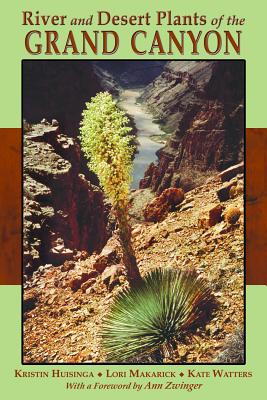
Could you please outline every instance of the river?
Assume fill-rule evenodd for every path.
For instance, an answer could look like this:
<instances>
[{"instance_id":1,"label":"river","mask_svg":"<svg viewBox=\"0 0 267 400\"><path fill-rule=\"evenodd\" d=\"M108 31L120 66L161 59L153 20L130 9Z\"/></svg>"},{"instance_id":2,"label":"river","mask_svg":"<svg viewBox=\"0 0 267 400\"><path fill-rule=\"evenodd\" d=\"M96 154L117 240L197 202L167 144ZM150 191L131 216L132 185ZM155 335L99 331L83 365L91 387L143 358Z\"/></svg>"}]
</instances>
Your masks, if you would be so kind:
<instances>
[{"instance_id":1,"label":"river","mask_svg":"<svg viewBox=\"0 0 267 400\"><path fill-rule=\"evenodd\" d=\"M136 153L133 163L133 180L131 185L131 189L137 189L139 186L139 181L143 178L145 170L146 170L149 164L157 159L155 152L164 146L150 139L150 135L162 135L163 133L159 127L153 120L153 115L147 112L141 103L136 103L137 99L142 93L140 89L128 89L121 92L119 104L129 115L131 115L135 123L137 130L137 138L139 143L138 148L138 153Z\"/></svg>"}]
</instances>

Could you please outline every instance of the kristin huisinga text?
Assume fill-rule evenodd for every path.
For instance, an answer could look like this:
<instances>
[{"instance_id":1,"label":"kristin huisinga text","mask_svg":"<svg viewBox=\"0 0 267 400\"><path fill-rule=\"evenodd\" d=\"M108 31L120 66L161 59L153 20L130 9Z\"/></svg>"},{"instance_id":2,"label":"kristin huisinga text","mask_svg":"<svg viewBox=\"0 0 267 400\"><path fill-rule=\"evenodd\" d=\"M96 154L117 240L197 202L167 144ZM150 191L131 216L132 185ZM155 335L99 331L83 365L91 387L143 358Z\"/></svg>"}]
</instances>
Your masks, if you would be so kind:
<instances>
[{"instance_id":1,"label":"kristin huisinga text","mask_svg":"<svg viewBox=\"0 0 267 400\"><path fill-rule=\"evenodd\" d=\"M181 371L144 371L139 369L119 370L113 370L107 369L102 372L95 372L86 370L76 371L63 371L59 369L54 369L50 371L27 371L19 369L14 369L14 378L95 378L98 376L102 376L106 378L170 378L176 378L180 375ZM221 369L205 370L201 371L193 369L188 369L183 371L183 376L190 378L251 378L253 375L251 371L228 371Z\"/></svg>"}]
</instances>

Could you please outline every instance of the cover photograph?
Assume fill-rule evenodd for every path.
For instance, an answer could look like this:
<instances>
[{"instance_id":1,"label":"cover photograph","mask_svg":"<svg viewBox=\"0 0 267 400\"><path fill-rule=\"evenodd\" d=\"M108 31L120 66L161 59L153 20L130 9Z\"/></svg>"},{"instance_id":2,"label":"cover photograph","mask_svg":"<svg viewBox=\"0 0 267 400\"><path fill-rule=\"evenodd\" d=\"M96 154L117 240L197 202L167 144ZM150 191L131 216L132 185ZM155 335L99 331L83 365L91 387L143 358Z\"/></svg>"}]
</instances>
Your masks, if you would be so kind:
<instances>
[{"instance_id":1,"label":"cover photograph","mask_svg":"<svg viewBox=\"0 0 267 400\"><path fill-rule=\"evenodd\" d=\"M213 363L244 363L244 357L244 178L244 93L245 61L51 61L24 60L22 68L23 88L23 265L23 316L24 320L23 343L23 362L28 363Z\"/></svg>"},{"instance_id":2,"label":"cover photograph","mask_svg":"<svg viewBox=\"0 0 267 400\"><path fill-rule=\"evenodd\" d=\"M0 125L1 143L1 246L0 291L3 318L1 332L2 354L0 381L5 395L26 398L98 398L175 397L212 398L264 396L264 380L266 320L265 309L267 277L266 266L267 248L266 179L267 124L265 106L265 71L264 34L266 2L258 0L252 5L227 0L222 4L207 0L184 3L145 0L128 3L122 1L76 2L28 1L5 4L5 17L1 26L3 40L1 73L2 109Z\"/></svg>"}]
</instances>

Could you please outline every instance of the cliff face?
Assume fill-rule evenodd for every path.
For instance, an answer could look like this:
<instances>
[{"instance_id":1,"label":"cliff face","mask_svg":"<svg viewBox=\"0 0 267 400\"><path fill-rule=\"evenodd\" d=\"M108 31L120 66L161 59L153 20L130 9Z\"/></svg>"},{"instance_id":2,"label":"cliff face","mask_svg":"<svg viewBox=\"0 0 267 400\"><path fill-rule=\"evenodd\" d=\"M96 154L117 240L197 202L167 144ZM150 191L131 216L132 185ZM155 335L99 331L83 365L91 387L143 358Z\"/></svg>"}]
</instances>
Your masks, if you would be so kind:
<instances>
[{"instance_id":1,"label":"cliff face","mask_svg":"<svg viewBox=\"0 0 267 400\"><path fill-rule=\"evenodd\" d=\"M158 165L151 164L140 184L140 188L151 188L159 194L168 187L181 187L187 191L203 183L207 177L213 175L215 171L222 170L243 160L244 110L243 104L244 92L244 63L228 61L175 61L167 64L160 76L145 89L143 99L155 115L172 134L165 147L158 152Z\"/></svg>"},{"instance_id":2,"label":"cliff face","mask_svg":"<svg viewBox=\"0 0 267 400\"><path fill-rule=\"evenodd\" d=\"M26 61L23 62L23 116L27 121L35 123L41 121L44 117L50 120L55 117L60 122L62 129L70 135L75 137L79 131L79 125L81 118L81 114L86 102L99 91L108 90L113 94L117 94L117 88L115 82L108 73L102 73L99 69L95 70L93 62L84 61L56 61L52 60L48 61Z\"/></svg>"},{"instance_id":3,"label":"cliff face","mask_svg":"<svg viewBox=\"0 0 267 400\"><path fill-rule=\"evenodd\" d=\"M33 125L33 130L24 132L24 271L27 276L41 265L50 264L59 265L66 260L76 257L76 251L84 250L90 253L101 250L107 239L108 219L108 206L104 207L102 191L97 187L98 183L97 177L87 168L87 163L75 138L78 134L81 115L87 101L101 91L108 91L114 95L118 95L118 85L112 76L92 62L86 61L25 61L23 63L23 118ZM39 123L44 117L51 121L53 117L60 122L60 127ZM68 136L61 133L66 131Z\"/></svg>"},{"instance_id":4,"label":"cliff face","mask_svg":"<svg viewBox=\"0 0 267 400\"><path fill-rule=\"evenodd\" d=\"M139 61L131 60L129 61L98 61L96 64L101 68L113 75L118 83L123 87L134 87L147 85L155 79L162 71L166 61L155 60L153 61Z\"/></svg>"},{"instance_id":5,"label":"cliff face","mask_svg":"<svg viewBox=\"0 0 267 400\"><path fill-rule=\"evenodd\" d=\"M107 240L106 225L102 193L99 188L91 184L80 172L81 165L80 160L80 149L75 140L62 134L58 126L52 126L46 123L35 125L32 130L24 133L24 260L25 274L29 274L39 266L48 263L58 265L74 256L77 250L85 250L90 253L94 251L100 251Z\"/></svg>"},{"instance_id":6,"label":"cliff face","mask_svg":"<svg viewBox=\"0 0 267 400\"><path fill-rule=\"evenodd\" d=\"M66 61L62 60L59 62L54 60L44 61L43 60L31 61L25 60L23 63L23 117L28 121L37 123L45 117L49 120L56 118L60 123L62 127L69 135L74 136L78 134L81 115L85 102L90 100L90 98L100 91L106 90L116 96L119 92L118 83L123 86L144 86L151 82L154 78L160 74L166 61L101 61L97 62L87 61Z\"/></svg>"}]
</instances>

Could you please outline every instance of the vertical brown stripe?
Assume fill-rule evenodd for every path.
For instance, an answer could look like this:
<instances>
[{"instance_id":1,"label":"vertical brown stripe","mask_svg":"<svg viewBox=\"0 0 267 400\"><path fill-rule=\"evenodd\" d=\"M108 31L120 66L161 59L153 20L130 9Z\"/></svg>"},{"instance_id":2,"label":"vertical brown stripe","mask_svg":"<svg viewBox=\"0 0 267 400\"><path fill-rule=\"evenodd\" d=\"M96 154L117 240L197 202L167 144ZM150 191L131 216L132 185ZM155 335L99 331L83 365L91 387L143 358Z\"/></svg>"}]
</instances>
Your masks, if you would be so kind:
<instances>
[{"instance_id":1,"label":"vertical brown stripe","mask_svg":"<svg viewBox=\"0 0 267 400\"><path fill-rule=\"evenodd\" d=\"M267 284L267 155L267 129L257 129L251 128L246 131L246 218L246 281L247 284Z\"/></svg>"},{"instance_id":2,"label":"vertical brown stripe","mask_svg":"<svg viewBox=\"0 0 267 400\"><path fill-rule=\"evenodd\" d=\"M0 243L1 247L0 256L0 284L19 284L21 273L21 129L8 129L0 128L1 153L0 160Z\"/></svg>"}]
</instances>

